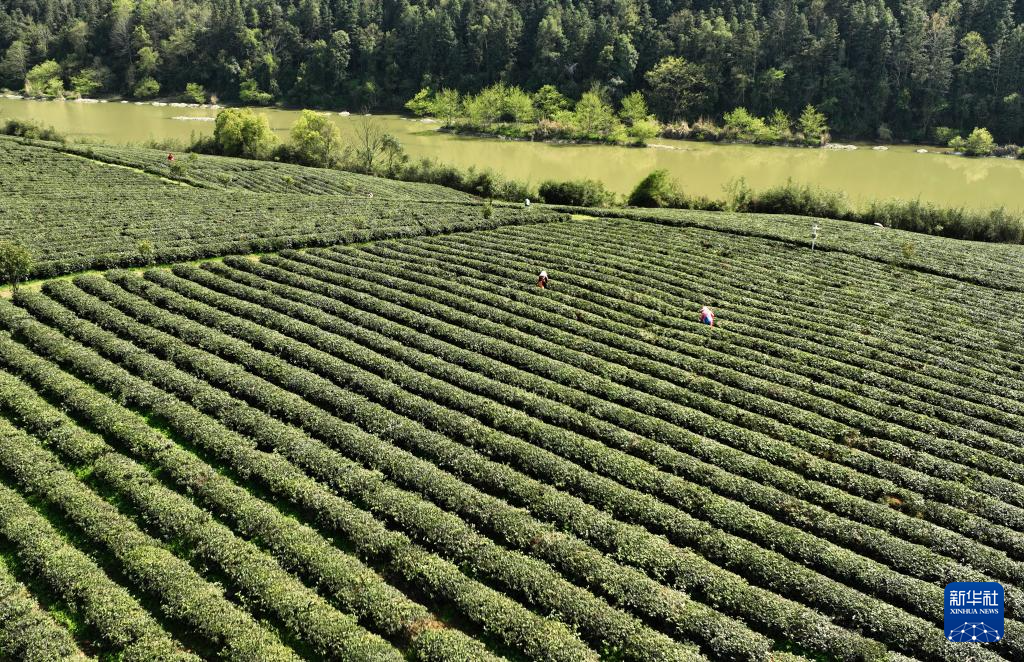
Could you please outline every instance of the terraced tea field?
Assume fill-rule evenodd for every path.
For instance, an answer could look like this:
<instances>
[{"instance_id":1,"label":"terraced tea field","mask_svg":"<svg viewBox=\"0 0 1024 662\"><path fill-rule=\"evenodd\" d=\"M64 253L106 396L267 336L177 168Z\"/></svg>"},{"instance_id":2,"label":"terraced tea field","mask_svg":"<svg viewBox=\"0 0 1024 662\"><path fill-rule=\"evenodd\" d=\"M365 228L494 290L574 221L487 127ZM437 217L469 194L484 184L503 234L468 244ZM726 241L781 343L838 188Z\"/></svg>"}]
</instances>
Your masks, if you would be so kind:
<instances>
[{"instance_id":1,"label":"terraced tea field","mask_svg":"<svg viewBox=\"0 0 1024 662\"><path fill-rule=\"evenodd\" d=\"M102 162L134 168L152 174L203 188L222 190L245 190L260 193L300 193L310 195L342 195L362 197L381 197L389 199L443 202L464 202L473 200L473 196L448 188L427 184L402 182L337 170L305 167L282 163L205 155L177 155L178 170L173 169L165 151L138 147L120 147L104 145L72 145L47 144L51 148L63 153L77 155Z\"/></svg>"},{"instance_id":2,"label":"terraced tea field","mask_svg":"<svg viewBox=\"0 0 1024 662\"><path fill-rule=\"evenodd\" d=\"M1024 571L1024 388L1018 265L998 269L1004 250L829 224L861 242L828 240L812 254L797 234L807 221L677 213L644 220L542 217L531 223L426 235L53 280L0 302L0 583L0 656L242 659L849 660L1024 660L1024 627L1018 617ZM1001 581L1007 602L1006 637L993 645L950 644L942 634L944 584L972 580ZM706 303L719 315L715 329L698 324L695 312ZM981 269L955 269L970 254L987 257ZM918 241L919 252L894 258L904 241ZM541 268L553 276L547 291L533 285Z\"/></svg>"},{"instance_id":3,"label":"terraced tea field","mask_svg":"<svg viewBox=\"0 0 1024 662\"><path fill-rule=\"evenodd\" d=\"M203 156L196 173L214 172L208 163L230 163L217 170L243 173L261 183L263 193L234 187L218 190L156 176L167 170L165 155L151 150L121 149L77 146L63 147L54 143L31 143L0 136L0 234L16 239L32 252L37 263L33 277L41 278L93 269L193 260L207 257L278 250L289 247L316 246L513 223L520 209L495 208L492 219L485 219L470 197L442 187L398 182L347 173ZM291 176L294 192L278 192L272 183ZM535 210L528 220L533 223L551 213ZM126 167L114 156L119 154L123 162L141 166L139 170ZM321 195L308 193L321 182ZM265 174L273 170L292 175Z\"/></svg>"}]
</instances>

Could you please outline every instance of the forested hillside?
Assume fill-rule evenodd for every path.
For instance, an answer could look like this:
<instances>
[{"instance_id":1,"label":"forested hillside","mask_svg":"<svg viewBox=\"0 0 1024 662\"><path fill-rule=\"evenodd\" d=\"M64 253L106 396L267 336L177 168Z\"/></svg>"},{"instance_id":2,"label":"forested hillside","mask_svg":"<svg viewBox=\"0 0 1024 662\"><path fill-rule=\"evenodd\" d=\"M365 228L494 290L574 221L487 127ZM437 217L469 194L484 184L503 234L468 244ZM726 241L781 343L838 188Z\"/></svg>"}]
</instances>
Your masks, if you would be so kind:
<instances>
[{"instance_id":1,"label":"forested hillside","mask_svg":"<svg viewBox=\"0 0 1024 662\"><path fill-rule=\"evenodd\" d=\"M178 96L188 87L194 100L213 94L223 100L376 109L397 108L421 87L455 87L466 93L500 80L534 89L549 83L573 97L599 83L613 99L643 89L662 121L719 115L740 104L763 116L777 107L794 115L811 102L829 117L839 136L930 139L941 125L963 130L986 125L1000 142L1024 142L1024 6L1014 0L900 0L712 0L689 2L674 0L453 0L417 2L386 0L5 0L0 6L0 85L12 89L58 87L87 94L120 93L135 97Z\"/></svg>"}]
</instances>

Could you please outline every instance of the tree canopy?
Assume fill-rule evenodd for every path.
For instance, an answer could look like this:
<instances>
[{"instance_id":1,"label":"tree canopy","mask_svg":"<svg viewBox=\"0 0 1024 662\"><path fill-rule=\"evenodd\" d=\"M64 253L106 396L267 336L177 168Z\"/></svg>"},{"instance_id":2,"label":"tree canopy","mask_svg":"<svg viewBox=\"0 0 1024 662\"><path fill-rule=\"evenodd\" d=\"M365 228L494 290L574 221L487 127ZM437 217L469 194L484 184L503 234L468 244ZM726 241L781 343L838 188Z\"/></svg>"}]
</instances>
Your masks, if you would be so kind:
<instances>
[{"instance_id":1,"label":"tree canopy","mask_svg":"<svg viewBox=\"0 0 1024 662\"><path fill-rule=\"evenodd\" d=\"M296 161L305 165L328 168L336 167L342 161L342 140L340 128L324 114L305 110L291 128L291 145Z\"/></svg>"},{"instance_id":2,"label":"tree canopy","mask_svg":"<svg viewBox=\"0 0 1024 662\"><path fill-rule=\"evenodd\" d=\"M34 260L31 255L21 244L11 241L0 241L0 282L11 285L16 289L20 281L28 277L34 266Z\"/></svg>"},{"instance_id":3,"label":"tree canopy","mask_svg":"<svg viewBox=\"0 0 1024 662\"><path fill-rule=\"evenodd\" d=\"M762 118L777 109L796 119L809 103L827 116L833 132L842 136L933 139L937 128L948 127L963 135L983 125L1001 142L1024 142L1024 4L1010 0L928 2L919 0L710 0L706 2L611 0L528 2L524 0L402 0L102 0L17 0L0 5L0 86L56 96L68 92L138 96L198 97L196 85L208 95L256 104L283 103L311 107L398 109L422 88L472 95L497 82L530 94L549 84L575 101L598 84L614 106L634 91L643 91L652 111L663 123L717 118L739 106ZM542 119L560 110L555 96L532 110ZM498 110L503 114L526 113L524 105ZM494 109L471 108L482 116Z\"/></svg>"},{"instance_id":4,"label":"tree canopy","mask_svg":"<svg viewBox=\"0 0 1024 662\"><path fill-rule=\"evenodd\" d=\"M273 150L277 143L277 139L270 127L266 116L255 112L250 109L227 109L218 113L215 122L214 141L222 154L229 156L239 156L249 158L264 158Z\"/></svg>"}]
</instances>

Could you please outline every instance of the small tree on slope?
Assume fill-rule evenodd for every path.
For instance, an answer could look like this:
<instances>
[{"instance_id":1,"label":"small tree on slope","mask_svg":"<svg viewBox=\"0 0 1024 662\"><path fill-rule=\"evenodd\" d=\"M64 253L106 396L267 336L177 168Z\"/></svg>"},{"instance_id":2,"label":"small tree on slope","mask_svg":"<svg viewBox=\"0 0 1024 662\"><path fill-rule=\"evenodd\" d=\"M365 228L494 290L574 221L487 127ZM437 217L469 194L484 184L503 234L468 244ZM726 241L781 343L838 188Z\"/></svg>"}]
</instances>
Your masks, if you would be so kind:
<instances>
[{"instance_id":1,"label":"small tree on slope","mask_svg":"<svg viewBox=\"0 0 1024 662\"><path fill-rule=\"evenodd\" d=\"M0 276L5 284L10 284L16 289L19 282L25 279L31 272L34 266L34 261L31 255L24 247L17 243L9 241L0 241Z\"/></svg>"}]
</instances>

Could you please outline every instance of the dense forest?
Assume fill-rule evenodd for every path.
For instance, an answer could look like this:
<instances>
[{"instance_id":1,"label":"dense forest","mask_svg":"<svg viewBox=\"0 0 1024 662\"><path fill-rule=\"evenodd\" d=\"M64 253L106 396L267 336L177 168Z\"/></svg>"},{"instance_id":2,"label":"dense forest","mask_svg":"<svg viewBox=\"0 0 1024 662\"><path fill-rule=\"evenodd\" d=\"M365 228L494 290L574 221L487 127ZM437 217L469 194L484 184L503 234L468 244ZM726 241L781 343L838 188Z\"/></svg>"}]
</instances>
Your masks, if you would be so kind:
<instances>
[{"instance_id":1,"label":"dense forest","mask_svg":"<svg viewBox=\"0 0 1024 662\"><path fill-rule=\"evenodd\" d=\"M3 0L0 4L0 87L37 93L123 94L135 98L215 95L221 100L359 109L398 109L422 87L452 87L468 93L500 80L532 91L549 84L574 99L596 86L614 102L639 89L663 122L720 116L740 104L763 116L778 108L796 116L810 102L829 117L833 132L842 137L934 139L937 128L987 126L1000 142L1024 142L1024 2L1010 0L672 0L104 0Z\"/></svg>"}]
</instances>

